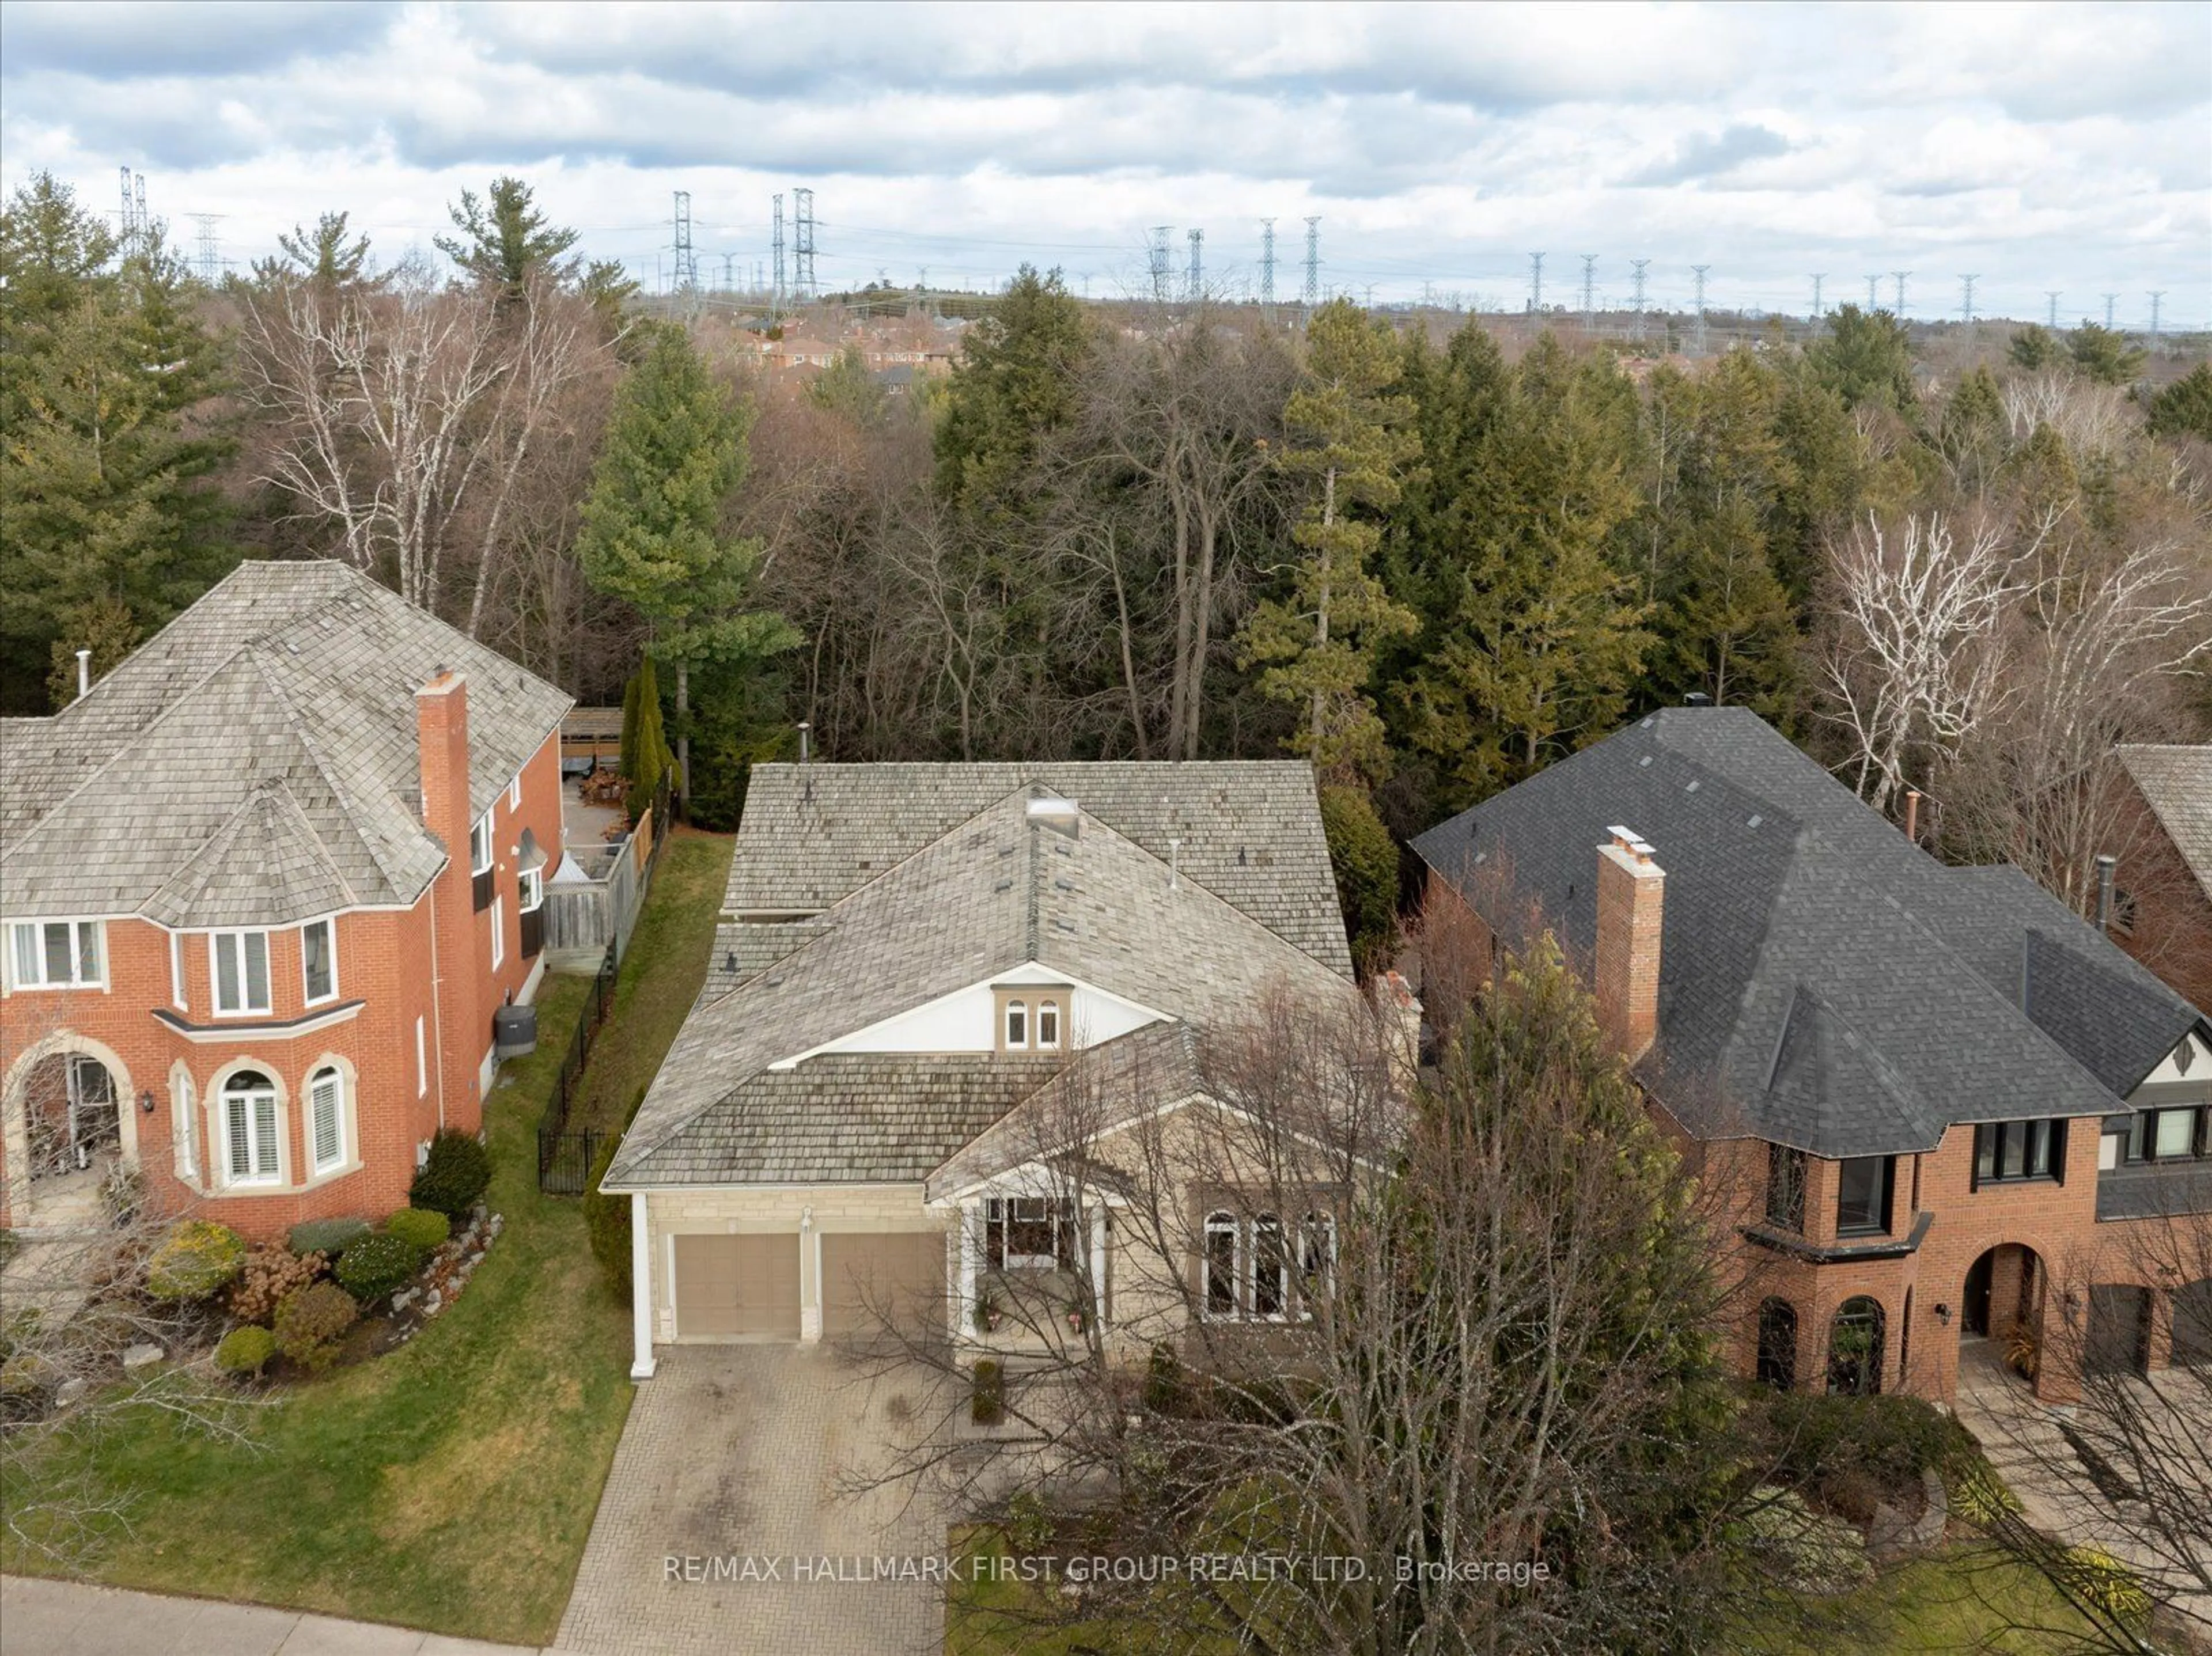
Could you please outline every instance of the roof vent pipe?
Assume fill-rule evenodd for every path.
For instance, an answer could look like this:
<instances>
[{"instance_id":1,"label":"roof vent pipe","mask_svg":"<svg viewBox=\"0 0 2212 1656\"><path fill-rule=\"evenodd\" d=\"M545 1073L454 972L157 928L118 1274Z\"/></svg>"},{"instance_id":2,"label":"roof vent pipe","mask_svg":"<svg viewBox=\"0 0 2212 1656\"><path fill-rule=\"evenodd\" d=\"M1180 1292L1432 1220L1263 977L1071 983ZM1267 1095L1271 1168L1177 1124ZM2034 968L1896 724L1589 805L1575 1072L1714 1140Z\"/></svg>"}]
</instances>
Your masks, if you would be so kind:
<instances>
[{"instance_id":1,"label":"roof vent pipe","mask_svg":"<svg viewBox=\"0 0 2212 1656\"><path fill-rule=\"evenodd\" d=\"M1918 810L1922 795L1917 789L1907 789L1905 800L1905 810L1904 830L1909 840L1917 844Z\"/></svg>"},{"instance_id":2,"label":"roof vent pipe","mask_svg":"<svg viewBox=\"0 0 2212 1656\"><path fill-rule=\"evenodd\" d=\"M811 761L811 721L800 721L797 726L799 745L799 762L804 764Z\"/></svg>"},{"instance_id":3,"label":"roof vent pipe","mask_svg":"<svg viewBox=\"0 0 2212 1656\"><path fill-rule=\"evenodd\" d=\"M1703 692L1690 692L1684 696L1684 707L1693 708L1711 707L1713 704L1712 696Z\"/></svg>"},{"instance_id":4,"label":"roof vent pipe","mask_svg":"<svg viewBox=\"0 0 2212 1656\"><path fill-rule=\"evenodd\" d=\"M2109 929L2112 910L2116 858L2110 854L2099 854L2095 859L2097 872L2098 891L2096 908L2096 924L2100 932Z\"/></svg>"},{"instance_id":5,"label":"roof vent pipe","mask_svg":"<svg viewBox=\"0 0 2212 1656\"><path fill-rule=\"evenodd\" d=\"M75 652L77 666L77 695L81 698L88 693L90 683L89 664L92 653L90 648L80 648Z\"/></svg>"}]
</instances>

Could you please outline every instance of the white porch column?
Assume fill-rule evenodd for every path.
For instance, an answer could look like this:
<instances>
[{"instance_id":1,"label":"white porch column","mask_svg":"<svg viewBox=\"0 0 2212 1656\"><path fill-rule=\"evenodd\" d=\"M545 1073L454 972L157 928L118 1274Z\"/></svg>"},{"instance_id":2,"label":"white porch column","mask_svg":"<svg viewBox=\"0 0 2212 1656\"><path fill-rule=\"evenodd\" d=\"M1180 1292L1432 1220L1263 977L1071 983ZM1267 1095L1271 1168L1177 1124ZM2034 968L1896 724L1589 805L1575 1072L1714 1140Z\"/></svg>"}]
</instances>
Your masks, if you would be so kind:
<instances>
[{"instance_id":1,"label":"white porch column","mask_svg":"<svg viewBox=\"0 0 2212 1656\"><path fill-rule=\"evenodd\" d=\"M635 1381L652 1379L656 1365L653 1352L653 1292L648 1201L646 1192L635 1191L631 1197L634 1359L629 1373Z\"/></svg>"},{"instance_id":2,"label":"white porch column","mask_svg":"<svg viewBox=\"0 0 2212 1656\"><path fill-rule=\"evenodd\" d=\"M1108 1325L1107 1309L1106 1210L1103 1203L1093 1206L1089 1217L1089 1270L1093 1303L1091 1312L1102 1331Z\"/></svg>"},{"instance_id":3,"label":"white porch column","mask_svg":"<svg viewBox=\"0 0 2212 1656\"><path fill-rule=\"evenodd\" d=\"M957 1210L959 1253L957 1289L952 1310L954 1323L951 1336L957 1342L969 1335L975 1329L976 1279L979 1252L976 1234L979 1209L975 1202L962 1203Z\"/></svg>"},{"instance_id":4,"label":"white porch column","mask_svg":"<svg viewBox=\"0 0 2212 1656\"><path fill-rule=\"evenodd\" d=\"M823 1292L820 1236L814 1229L811 1205L802 1210L799 1234L801 1281L800 1337L803 1343L818 1343L823 1335Z\"/></svg>"}]
</instances>

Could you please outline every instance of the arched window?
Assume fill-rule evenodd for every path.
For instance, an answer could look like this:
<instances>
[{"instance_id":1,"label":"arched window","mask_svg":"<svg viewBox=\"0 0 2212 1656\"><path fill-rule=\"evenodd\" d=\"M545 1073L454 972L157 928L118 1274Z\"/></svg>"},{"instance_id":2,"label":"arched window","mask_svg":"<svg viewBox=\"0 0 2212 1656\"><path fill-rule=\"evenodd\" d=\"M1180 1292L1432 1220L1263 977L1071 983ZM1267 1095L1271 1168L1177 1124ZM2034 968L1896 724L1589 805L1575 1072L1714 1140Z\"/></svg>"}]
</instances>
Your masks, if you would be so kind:
<instances>
[{"instance_id":1,"label":"arched window","mask_svg":"<svg viewBox=\"0 0 2212 1656\"><path fill-rule=\"evenodd\" d=\"M1060 1043L1060 1005L1056 999L1047 999L1040 1001L1036 1016L1036 1046L1040 1049L1057 1049Z\"/></svg>"},{"instance_id":2,"label":"arched window","mask_svg":"<svg viewBox=\"0 0 2212 1656\"><path fill-rule=\"evenodd\" d=\"M1881 1392L1885 1337L1885 1314L1879 1301L1862 1295L1845 1301L1832 1319L1829 1345L1827 1389L1832 1394L1872 1395Z\"/></svg>"},{"instance_id":3,"label":"arched window","mask_svg":"<svg viewBox=\"0 0 2212 1656\"><path fill-rule=\"evenodd\" d=\"M279 1183L282 1176L279 1161L278 1105L274 1083L263 1073L251 1069L236 1071L224 1082L221 1095L226 1182L231 1186Z\"/></svg>"},{"instance_id":4,"label":"arched window","mask_svg":"<svg viewBox=\"0 0 2212 1656\"><path fill-rule=\"evenodd\" d=\"M1010 1051L1025 1048L1028 1045L1026 1003L1017 998L1005 1003L1005 1047Z\"/></svg>"},{"instance_id":5,"label":"arched window","mask_svg":"<svg viewBox=\"0 0 2212 1656\"><path fill-rule=\"evenodd\" d=\"M1252 1243L1253 1275L1250 1305L1253 1316L1263 1319L1280 1319L1288 1313L1290 1265L1281 1220L1272 1212L1257 1215L1253 1223Z\"/></svg>"},{"instance_id":6,"label":"arched window","mask_svg":"<svg viewBox=\"0 0 2212 1656\"><path fill-rule=\"evenodd\" d=\"M1235 1216L1226 1211L1214 1211L1206 1216L1204 1229L1204 1313L1209 1318L1234 1318L1241 1306L1238 1288L1238 1226Z\"/></svg>"},{"instance_id":7,"label":"arched window","mask_svg":"<svg viewBox=\"0 0 2212 1656\"><path fill-rule=\"evenodd\" d=\"M346 1158L343 1078L336 1066L325 1066L312 1075L307 1086L309 1126L313 1168L320 1174L343 1165Z\"/></svg>"},{"instance_id":8,"label":"arched window","mask_svg":"<svg viewBox=\"0 0 2212 1656\"><path fill-rule=\"evenodd\" d=\"M1794 1389L1798 1322L1795 1307L1788 1301L1770 1297L1761 1303L1759 1311L1756 1378L1759 1382L1784 1392Z\"/></svg>"}]
</instances>

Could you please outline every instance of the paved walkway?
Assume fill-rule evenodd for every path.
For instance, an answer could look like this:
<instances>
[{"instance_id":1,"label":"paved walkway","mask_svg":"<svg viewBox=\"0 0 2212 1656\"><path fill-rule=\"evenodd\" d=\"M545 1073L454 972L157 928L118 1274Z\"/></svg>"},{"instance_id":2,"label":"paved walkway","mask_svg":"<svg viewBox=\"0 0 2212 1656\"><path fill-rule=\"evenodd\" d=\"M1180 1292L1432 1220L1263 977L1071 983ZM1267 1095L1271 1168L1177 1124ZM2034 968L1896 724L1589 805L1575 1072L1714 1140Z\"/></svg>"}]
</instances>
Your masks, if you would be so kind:
<instances>
[{"instance_id":1,"label":"paved walkway","mask_svg":"<svg viewBox=\"0 0 2212 1656\"><path fill-rule=\"evenodd\" d=\"M854 1482L884 1471L892 1447L934 1424L927 1376L868 1380L826 1349L787 1344L668 1348L634 1404L606 1484L556 1647L623 1656L921 1656L943 1651L942 1580L827 1579L943 1556L946 1526L941 1504L901 1484L854 1489Z\"/></svg>"},{"instance_id":2,"label":"paved walkway","mask_svg":"<svg viewBox=\"0 0 2212 1656\"><path fill-rule=\"evenodd\" d=\"M458 1639L382 1624L356 1622L262 1606L160 1595L41 1578L0 1576L0 1656L525 1656L523 1647Z\"/></svg>"}]
</instances>

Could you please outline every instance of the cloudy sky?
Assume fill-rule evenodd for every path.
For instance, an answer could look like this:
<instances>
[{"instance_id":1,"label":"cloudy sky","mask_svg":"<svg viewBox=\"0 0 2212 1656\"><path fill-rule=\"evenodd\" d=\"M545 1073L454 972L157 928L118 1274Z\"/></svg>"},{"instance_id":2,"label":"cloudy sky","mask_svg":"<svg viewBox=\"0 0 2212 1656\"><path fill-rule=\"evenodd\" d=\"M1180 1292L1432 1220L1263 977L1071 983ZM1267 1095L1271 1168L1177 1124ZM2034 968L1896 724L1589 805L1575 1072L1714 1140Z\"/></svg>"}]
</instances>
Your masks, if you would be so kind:
<instances>
[{"instance_id":1,"label":"cloudy sky","mask_svg":"<svg viewBox=\"0 0 2212 1656\"><path fill-rule=\"evenodd\" d=\"M109 4L0 3L0 182L49 169L112 210L120 166L145 173L149 206L192 252L210 213L223 258L239 263L270 251L281 228L343 207L387 258L429 244L459 191L515 171L595 256L620 258L649 285L670 270L672 191L689 190L702 278L741 277L768 258L771 192L811 187L823 286L873 279L992 287L1023 261L1056 265L1100 295L1143 288L1148 232L1169 225L1178 275L1201 227L1206 280L1233 292L1258 286L1261 218L1277 221L1279 294L1297 291L1306 216L1318 214L1323 287L1519 308L1540 249L1547 299L1577 304L1588 253L1600 304L1627 302L1631 258L1647 258L1652 303L1686 305L1697 264L1716 305L1803 312L1820 270L1828 300L1865 299L1867 276L1906 269L1911 314L1957 314L1962 275L1974 272L1978 313L2042 317L2055 288L2062 321L2104 312L2141 326L2159 288L2169 326L2212 322L2212 5L1599 6L813 5Z\"/></svg>"}]
</instances>

